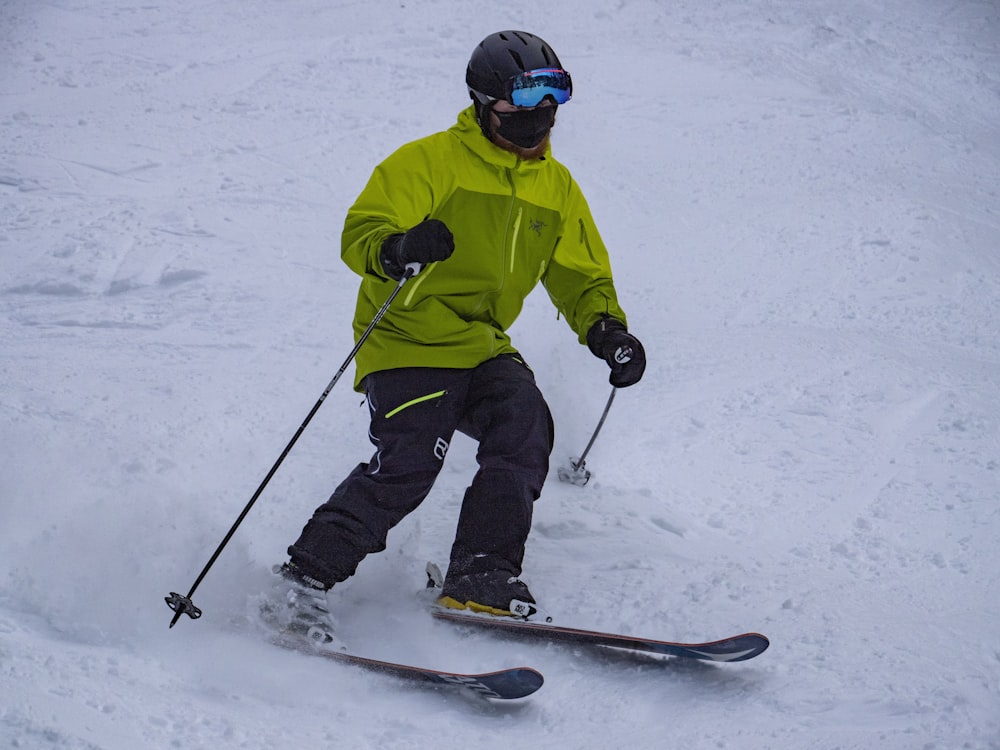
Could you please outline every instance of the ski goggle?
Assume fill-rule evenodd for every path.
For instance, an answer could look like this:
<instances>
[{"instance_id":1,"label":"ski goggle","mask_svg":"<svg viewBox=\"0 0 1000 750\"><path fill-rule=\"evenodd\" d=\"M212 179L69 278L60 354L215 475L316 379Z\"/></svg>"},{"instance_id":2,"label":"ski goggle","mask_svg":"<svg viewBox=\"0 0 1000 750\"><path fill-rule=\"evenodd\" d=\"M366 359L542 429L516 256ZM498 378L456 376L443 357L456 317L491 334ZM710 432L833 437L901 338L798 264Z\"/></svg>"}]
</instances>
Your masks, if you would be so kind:
<instances>
[{"instance_id":1,"label":"ski goggle","mask_svg":"<svg viewBox=\"0 0 1000 750\"><path fill-rule=\"evenodd\" d=\"M572 81L569 73L563 69L555 68L540 68L524 72L508 80L505 87L506 100L517 107L536 107L547 97L551 97L556 104L563 104L570 100L572 93Z\"/></svg>"},{"instance_id":2,"label":"ski goggle","mask_svg":"<svg viewBox=\"0 0 1000 750\"><path fill-rule=\"evenodd\" d=\"M545 97L551 96L556 104L565 104L573 94L573 80L566 71L561 68L535 68L515 76L507 82L507 100L516 107L537 107Z\"/></svg>"}]
</instances>

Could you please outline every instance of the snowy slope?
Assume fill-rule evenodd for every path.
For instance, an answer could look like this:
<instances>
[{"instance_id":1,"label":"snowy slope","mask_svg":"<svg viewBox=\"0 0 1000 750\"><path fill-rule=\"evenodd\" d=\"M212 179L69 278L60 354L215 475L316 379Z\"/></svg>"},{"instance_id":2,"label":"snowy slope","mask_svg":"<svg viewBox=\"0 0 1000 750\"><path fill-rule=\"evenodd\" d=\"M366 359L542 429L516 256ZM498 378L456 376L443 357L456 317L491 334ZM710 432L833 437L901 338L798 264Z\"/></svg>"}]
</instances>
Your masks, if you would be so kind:
<instances>
[{"instance_id":1,"label":"snowy slope","mask_svg":"<svg viewBox=\"0 0 1000 750\"><path fill-rule=\"evenodd\" d=\"M419 748L513 744L566 748L1000 748L1000 551L1000 12L992 0L576 2L256 2L6 0L0 7L0 654L0 746L26 748ZM390 538L390 548L331 594L344 640L361 653L471 671L530 663L548 677L539 694L511 705L482 704L269 648L247 623L247 610L311 511L357 461L367 459L366 412L346 382L337 387L195 596L206 615L168 630L167 592L185 591L349 351L356 279L337 258L342 216L377 161L406 140L448 127L467 100L461 76L474 43L491 31L524 27L549 39L575 77L576 97L560 111L554 149L581 183L612 253L622 301L651 361L642 384L621 392L588 462L596 477L585 489L550 480L537 509L524 575L547 608L574 624L667 638L704 640L754 628L770 635L773 648L751 663L716 666L663 662L490 639L430 621L414 599L426 559L446 560L460 497L475 465L473 444L457 439L434 493ZM514 332L557 416L556 464L583 449L608 394L606 368L579 345L541 292L531 297Z\"/></svg>"}]
</instances>

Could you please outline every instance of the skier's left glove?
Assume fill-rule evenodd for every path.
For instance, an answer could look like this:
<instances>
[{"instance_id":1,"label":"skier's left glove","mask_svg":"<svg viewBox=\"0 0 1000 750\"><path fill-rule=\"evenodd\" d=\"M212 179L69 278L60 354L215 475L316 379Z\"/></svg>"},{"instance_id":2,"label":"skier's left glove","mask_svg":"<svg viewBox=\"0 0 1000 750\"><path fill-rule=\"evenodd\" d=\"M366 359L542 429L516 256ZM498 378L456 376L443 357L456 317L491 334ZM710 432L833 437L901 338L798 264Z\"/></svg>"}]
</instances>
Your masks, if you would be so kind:
<instances>
[{"instance_id":1,"label":"skier's left glove","mask_svg":"<svg viewBox=\"0 0 1000 750\"><path fill-rule=\"evenodd\" d=\"M588 332L586 338L589 349L596 356L606 361L611 369L609 381L614 387L626 387L637 383L641 378L645 370L646 360L644 349L640 341L627 331L625 324L615 318L604 317L593 325Z\"/></svg>"}]
</instances>

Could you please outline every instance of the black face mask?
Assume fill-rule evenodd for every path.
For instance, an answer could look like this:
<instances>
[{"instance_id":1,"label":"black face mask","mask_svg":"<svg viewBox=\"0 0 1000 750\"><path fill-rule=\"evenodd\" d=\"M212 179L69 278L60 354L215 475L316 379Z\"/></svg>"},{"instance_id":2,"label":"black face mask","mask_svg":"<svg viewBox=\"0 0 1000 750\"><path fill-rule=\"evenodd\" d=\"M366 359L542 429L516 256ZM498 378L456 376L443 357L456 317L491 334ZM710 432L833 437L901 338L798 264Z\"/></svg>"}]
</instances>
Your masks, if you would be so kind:
<instances>
[{"instance_id":1,"label":"black face mask","mask_svg":"<svg viewBox=\"0 0 1000 750\"><path fill-rule=\"evenodd\" d=\"M495 132L506 140L522 148L530 149L540 144L553 126L557 107L552 106L538 108L531 110L522 110L508 113L493 111L499 117L499 126Z\"/></svg>"}]
</instances>

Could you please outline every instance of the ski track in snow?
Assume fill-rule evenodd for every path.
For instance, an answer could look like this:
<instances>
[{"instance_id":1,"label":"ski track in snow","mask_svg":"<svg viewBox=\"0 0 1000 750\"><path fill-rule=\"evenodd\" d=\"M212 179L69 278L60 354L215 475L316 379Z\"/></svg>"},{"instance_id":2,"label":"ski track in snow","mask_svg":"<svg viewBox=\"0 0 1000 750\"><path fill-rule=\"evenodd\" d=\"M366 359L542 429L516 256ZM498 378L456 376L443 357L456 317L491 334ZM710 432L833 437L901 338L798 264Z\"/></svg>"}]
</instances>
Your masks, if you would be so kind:
<instances>
[{"instance_id":1,"label":"ski track in snow","mask_svg":"<svg viewBox=\"0 0 1000 750\"><path fill-rule=\"evenodd\" d=\"M24 748L411 748L512 743L565 747L1000 749L1000 554L1000 215L1000 15L994 2L701 2L533 3L290 3L165 1L157 4L12 0L0 9L0 437L5 451L0 491L0 746ZM547 675L533 698L498 706L273 649L256 632L247 613L312 509L369 449L362 397L339 384L195 596L206 615L170 630L163 595L186 590L348 352L356 280L337 257L342 216L378 160L406 141L449 126L467 100L461 78L471 47L490 31L525 27L549 39L575 77L575 99L561 110L553 147L583 186L610 249L622 302L650 357L644 382L620 393L587 463L595 478L583 489L550 480L537 507L524 575L546 607L570 624L678 640L706 640L755 629L771 637L772 649L747 664L711 665L509 641L431 621L415 598L426 559L446 562L459 500L475 466L473 443L457 438L433 495L390 536L390 548L330 594L342 638L360 654L473 672L526 663ZM536 292L513 331L557 417L556 465L584 449L608 393L605 372Z\"/></svg>"}]
</instances>

